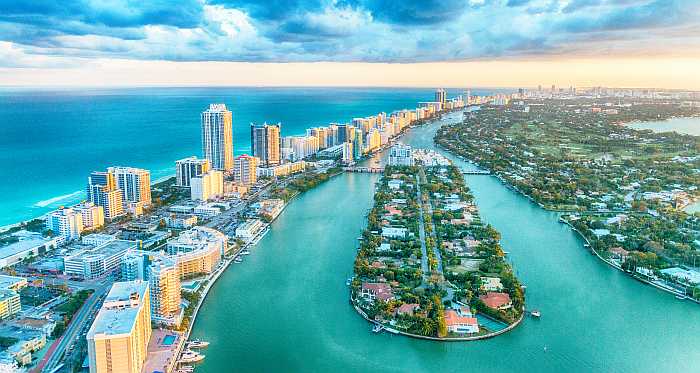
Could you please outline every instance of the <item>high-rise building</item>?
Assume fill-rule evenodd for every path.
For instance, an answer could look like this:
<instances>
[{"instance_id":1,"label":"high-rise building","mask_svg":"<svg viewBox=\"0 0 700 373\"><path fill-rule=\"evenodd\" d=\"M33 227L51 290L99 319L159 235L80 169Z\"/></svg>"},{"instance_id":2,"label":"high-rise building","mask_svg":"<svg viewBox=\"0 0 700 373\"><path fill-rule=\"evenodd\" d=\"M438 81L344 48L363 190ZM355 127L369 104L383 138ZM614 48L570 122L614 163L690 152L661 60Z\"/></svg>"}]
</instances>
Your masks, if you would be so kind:
<instances>
[{"instance_id":1,"label":"high-rise building","mask_svg":"<svg viewBox=\"0 0 700 373\"><path fill-rule=\"evenodd\" d=\"M440 88L436 90L435 95L435 102L439 102L443 104L443 107L447 100L447 93L445 89L441 88Z\"/></svg>"},{"instance_id":2,"label":"high-rise building","mask_svg":"<svg viewBox=\"0 0 700 373\"><path fill-rule=\"evenodd\" d=\"M396 143L396 144L392 146L390 150L389 161L389 165L406 166L414 166L414 159L411 146L400 143Z\"/></svg>"},{"instance_id":3,"label":"high-rise building","mask_svg":"<svg viewBox=\"0 0 700 373\"><path fill-rule=\"evenodd\" d=\"M177 262L175 258L162 257L153 261L148 268L148 277L150 296L151 316L154 321L159 322L164 322L168 324L179 324L180 307L181 297L181 285Z\"/></svg>"},{"instance_id":4,"label":"high-rise building","mask_svg":"<svg viewBox=\"0 0 700 373\"><path fill-rule=\"evenodd\" d=\"M341 147L342 145L342 162L348 164L348 163L352 163L354 159L353 148L353 143L351 142L345 142L340 145Z\"/></svg>"},{"instance_id":5,"label":"high-rise building","mask_svg":"<svg viewBox=\"0 0 700 373\"><path fill-rule=\"evenodd\" d=\"M96 205L104 207L104 217L110 220L114 219L125 214L124 209L124 199L122 190L118 188L114 174L107 172L101 172L97 171L92 173L88 178L87 194L88 200Z\"/></svg>"},{"instance_id":6,"label":"high-rise building","mask_svg":"<svg viewBox=\"0 0 700 373\"><path fill-rule=\"evenodd\" d=\"M227 109L225 104L211 104L207 110L201 113L202 145L204 159L209 160L212 168L217 170L226 171L231 170L233 166L233 153L232 112Z\"/></svg>"},{"instance_id":7,"label":"high-rise building","mask_svg":"<svg viewBox=\"0 0 700 373\"><path fill-rule=\"evenodd\" d=\"M122 190L125 207L126 208L129 203L141 204L147 206L151 204L151 196L150 171L144 169L129 167L109 167L107 171L112 174L113 174L118 188Z\"/></svg>"},{"instance_id":8,"label":"high-rise building","mask_svg":"<svg viewBox=\"0 0 700 373\"><path fill-rule=\"evenodd\" d=\"M355 130L355 134L353 144L353 148L354 158L355 160L359 160L363 155L364 144L363 139L363 132L359 128Z\"/></svg>"},{"instance_id":9,"label":"high-rise building","mask_svg":"<svg viewBox=\"0 0 700 373\"><path fill-rule=\"evenodd\" d=\"M151 325L150 293L148 283L144 281L114 282L86 337L88 348L88 365L91 373L140 373L142 369L147 356L147 347L152 332Z\"/></svg>"},{"instance_id":10,"label":"high-rise building","mask_svg":"<svg viewBox=\"0 0 700 373\"><path fill-rule=\"evenodd\" d=\"M275 166L281 164L281 140L280 136L281 132L281 124L279 123L273 125L265 123L261 124L263 125L251 123L251 137L252 155L260 159L260 164L266 167Z\"/></svg>"},{"instance_id":11,"label":"high-rise building","mask_svg":"<svg viewBox=\"0 0 700 373\"><path fill-rule=\"evenodd\" d=\"M223 171L211 170L208 172L200 176L192 178L190 182L191 199L205 201L223 196Z\"/></svg>"},{"instance_id":12,"label":"high-rise building","mask_svg":"<svg viewBox=\"0 0 700 373\"><path fill-rule=\"evenodd\" d=\"M259 159L255 157L245 154L236 157L234 163L234 182L243 185L249 186L256 183L257 179L257 170Z\"/></svg>"},{"instance_id":13,"label":"high-rise building","mask_svg":"<svg viewBox=\"0 0 700 373\"><path fill-rule=\"evenodd\" d=\"M348 134L349 128L349 127L351 127L346 124L338 124L337 127L337 144L340 144L351 141L351 139Z\"/></svg>"},{"instance_id":14,"label":"high-rise building","mask_svg":"<svg viewBox=\"0 0 700 373\"><path fill-rule=\"evenodd\" d=\"M210 170L210 163L208 159L199 159L194 156L175 161L176 163L176 186L189 187L191 178L200 176L206 173Z\"/></svg>"},{"instance_id":15,"label":"high-rise building","mask_svg":"<svg viewBox=\"0 0 700 373\"><path fill-rule=\"evenodd\" d=\"M61 208L49 214L45 222L45 226L55 234L62 237L67 241L70 241L79 238L83 228L82 214L70 208Z\"/></svg>"}]
</instances>

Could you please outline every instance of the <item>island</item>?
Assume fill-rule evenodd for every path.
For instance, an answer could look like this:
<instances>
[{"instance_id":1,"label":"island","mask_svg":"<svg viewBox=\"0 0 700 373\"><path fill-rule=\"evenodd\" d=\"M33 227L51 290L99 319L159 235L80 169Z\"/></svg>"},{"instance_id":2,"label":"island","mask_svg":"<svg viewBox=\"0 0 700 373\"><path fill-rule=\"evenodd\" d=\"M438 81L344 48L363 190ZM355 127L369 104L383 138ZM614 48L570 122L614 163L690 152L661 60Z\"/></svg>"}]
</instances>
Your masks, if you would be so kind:
<instances>
[{"instance_id":1,"label":"island","mask_svg":"<svg viewBox=\"0 0 700 373\"><path fill-rule=\"evenodd\" d=\"M649 130L636 130L625 125L633 121L662 119L698 115L698 106L679 101L617 99L571 98L567 99L528 99L505 105L484 105L466 114L463 121L440 129L434 139L438 145L494 174L504 183L545 209L561 213L561 221L572 226L585 240L585 245L602 260L640 280L675 294L678 298L700 300L700 273L697 269L700 259L700 215L687 213L683 208L700 198L700 137L671 132L655 133Z\"/></svg>"},{"instance_id":2,"label":"island","mask_svg":"<svg viewBox=\"0 0 700 373\"><path fill-rule=\"evenodd\" d=\"M522 320L524 313L524 290L505 258L505 254L499 243L500 235L493 227L482 222L472 195L464 180L461 170L438 153L413 149L416 164L394 165L386 166L377 184L373 208L368 212L366 229L362 233L354 267L354 277L349 280L351 303L360 314L375 325L373 331L385 329L392 333L433 340L471 340L487 338L510 330Z\"/></svg>"}]
</instances>

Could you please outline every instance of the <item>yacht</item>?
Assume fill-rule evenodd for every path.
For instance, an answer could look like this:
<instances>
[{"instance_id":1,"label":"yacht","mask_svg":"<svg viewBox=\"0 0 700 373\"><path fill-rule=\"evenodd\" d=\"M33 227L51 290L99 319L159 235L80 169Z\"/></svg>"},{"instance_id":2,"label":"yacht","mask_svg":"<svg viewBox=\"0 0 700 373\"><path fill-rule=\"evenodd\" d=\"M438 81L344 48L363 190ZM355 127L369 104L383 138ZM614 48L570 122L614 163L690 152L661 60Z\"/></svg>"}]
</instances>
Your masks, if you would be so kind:
<instances>
[{"instance_id":1,"label":"yacht","mask_svg":"<svg viewBox=\"0 0 700 373\"><path fill-rule=\"evenodd\" d=\"M200 354L191 350L185 350L181 355L179 361L181 363L194 363L202 361L205 357L205 355Z\"/></svg>"},{"instance_id":2,"label":"yacht","mask_svg":"<svg viewBox=\"0 0 700 373\"><path fill-rule=\"evenodd\" d=\"M188 348L204 348L208 347L209 343L210 342L199 340L201 339L196 339L189 342L188 343Z\"/></svg>"},{"instance_id":3,"label":"yacht","mask_svg":"<svg viewBox=\"0 0 700 373\"><path fill-rule=\"evenodd\" d=\"M534 310L531 312L531 316L538 318L542 315L541 314L539 310Z\"/></svg>"},{"instance_id":4,"label":"yacht","mask_svg":"<svg viewBox=\"0 0 700 373\"><path fill-rule=\"evenodd\" d=\"M243 255L250 255L250 251L246 249L247 250L242 250L241 253Z\"/></svg>"},{"instance_id":5,"label":"yacht","mask_svg":"<svg viewBox=\"0 0 700 373\"><path fill-rule=\"evenodd\" d=\"M242 258L238 257L235 259L234 258L234 263L241 263L243 261Z\"/></svg>"}]
</instances>

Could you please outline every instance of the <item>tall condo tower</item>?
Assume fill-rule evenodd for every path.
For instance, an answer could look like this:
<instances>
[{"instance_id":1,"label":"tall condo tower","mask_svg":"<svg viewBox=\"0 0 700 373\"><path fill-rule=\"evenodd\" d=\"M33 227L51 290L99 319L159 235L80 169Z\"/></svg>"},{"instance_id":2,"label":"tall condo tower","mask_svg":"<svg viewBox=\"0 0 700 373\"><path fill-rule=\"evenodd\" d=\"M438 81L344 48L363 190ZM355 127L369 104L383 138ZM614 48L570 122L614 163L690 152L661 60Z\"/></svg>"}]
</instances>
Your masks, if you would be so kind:
<instances>
[{"instance_id":1,"label":"tall condo tower","mask_svg":"<svg viewBox=\"0 0 700 373\"><path fill-rule=\"evenodd\" d=\"M447 94L445 89L441 88L440 88L436 90L435 95L435 102L439 102L443 103L443 106L446 102L447 98Z\"/></svg>"},{"instance_id":2,"label":"tall condo tower","mask_svg":"<svg viewBox=\"0 0 700 373\"><path fill-rule=\"evenodd\" d=\"M209 108L201 114L202 141L203 157L209 161L213 169L227 171L233 169L232 112L227 109L225 104L210 104Z\"/></svg>"},{"instance_id":3,"label":"tall condo tower","mask_svg":"<svg viewBox=\"0 0 700 373\"><path fill-rule=\"evenodd\" d=\"M279 123L272 125L265 123L263 125L251 123L251 143L253 156L259 158L260 164L266 167L275 166L281 164L281 142L280 140L281 124Z\"/></svg>"}]
</instances>

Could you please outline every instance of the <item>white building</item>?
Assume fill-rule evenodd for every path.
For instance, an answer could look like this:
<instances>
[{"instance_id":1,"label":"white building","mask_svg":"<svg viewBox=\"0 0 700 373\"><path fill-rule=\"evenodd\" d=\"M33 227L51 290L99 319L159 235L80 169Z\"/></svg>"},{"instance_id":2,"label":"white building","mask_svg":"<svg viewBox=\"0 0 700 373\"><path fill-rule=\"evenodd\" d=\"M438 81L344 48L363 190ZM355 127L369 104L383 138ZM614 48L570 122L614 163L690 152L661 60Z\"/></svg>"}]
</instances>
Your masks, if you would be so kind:
<instances>
[{"instance_id":1,"label":"white building","mask_svg":"<svg viewBox=\"0 0 700 373\"><path fill-rule=\"evenodd\" d=\"M204 158L210 161L212 169L226 171L233 169L233 150L232 127L232 112L227 109L225 104L211 104L207 110L201 113L202 146Z\"/></svg>"},{"instance_id":2,"label":"white building","mask_svg":"<svg viewBox=\"0 0 700 373\"><path fill-rule=\"evenodd\" d=\"M250 241L257 236L264 227L264 225L262 221L258 219L251 219L238 226L236 229L236 238L240 239L246 242Z\"/></svg>"},{"instance_id":3,"label":"white building","mask_svg":"<svg viewBox=\"0 0 700 373\"><path fill-rule=\"evenodd\" d=\"M83 223L82 214L70 208L62 208L49 214L45 220L46 229L51 230L56 235L61 236L64 240L69 241L79 238L83 228Z\"/></svg>"},{"instance_id":4,"label":"white building","mask_svg":"<svg viewBox=\"0 0 700 373\"><path fill-rule=\"evenodd\" d=\"M397 166L414 166L414 161L412 149L410 145L406 145L398 143L391 147L389 157L389 164Z\"/></svg>"},{"instance_id":5,"label":"white building","mask_svg":"<svg viewBox=\"0 0 700 373\"><path fill-rule=\"evenodd\" d=\"M215 170L212 170L198 177L193 177L190 182L191 194L191 200L197 200L206 201L208 200L222 197L224 191L223 172Z\"/></svg>"},{"instance_id":6,"label":"white building","mask_svg":"<svg viewBox=\"0 0 700 373\"><path fill-rule=\"evenodd\" d=\"M24 259L28 257L35 257L55 248L64 241L61 236L50 238L45 238L39 233L22 230L11 235L19 240L11 244L0 247L0 268L4 268L16 264Z\"/></svg>"},{"instance_id":7,"label":"white building","mask_svg":"<svg viewBox=\"0 0 700 373\"><path fill-rule=\"evenodd\" d=\"M208 159L198 159L195 155L187 158L181 159L176 161L176 185L183 187L190 187L190 182L191 178L200 176L207 173L210 169L210 163Z\"/></svg>"},{"instance_id":8,"label":"white building","mask_svg":"<svg viewBox=\"0 0 700 373\"><path fill-rule=\"evenodd\" d=\"M101 277L119 268L123 258L128 250L132 250L138 248L138 243L134 241L120 240L115 240L91 249L78 251L64 256L64 274L88 280Z\"/></svg>"},{"instance_id":9,"label":"white building","mask_svg":"<svg viewBox=\"0 0 700 373\"><path fill-rule=\"evenodd\" d=\"M228 250L228 236L221 232L207 227L199 226L183 232L178 237L168 241L166 250L169 255L173 255L201 250L205 248L215 248L222 256L226 254Z\"/></svg>"}]
</instances>

